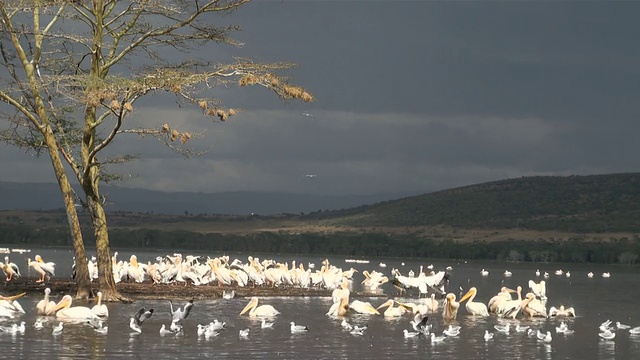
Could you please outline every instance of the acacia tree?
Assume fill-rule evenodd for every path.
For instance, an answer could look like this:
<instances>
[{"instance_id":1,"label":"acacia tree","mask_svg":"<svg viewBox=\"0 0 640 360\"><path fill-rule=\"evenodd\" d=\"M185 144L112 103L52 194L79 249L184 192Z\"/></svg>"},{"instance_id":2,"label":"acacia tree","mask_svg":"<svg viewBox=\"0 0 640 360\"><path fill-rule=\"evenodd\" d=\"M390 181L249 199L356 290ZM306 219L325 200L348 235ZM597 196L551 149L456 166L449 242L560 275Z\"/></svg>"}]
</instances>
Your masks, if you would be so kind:
<instances>
[{"instance_id":1,"label":"acacia tree","mask_svg":"<svg viewBox=\"0 0 640 360\"><path fill-rule=\"evenodd\" d=\"M140 0L136 1L106 0L79 1L65 0L24 0L19 1L0 1L3 36L0 49L6 74L0 96L15 111L4 116L12 125L4 137L7 142L38 151L46 149L65 200L65 205L73 235L78 269L87 267L72 190L65 173L65 162L83 190L80 199L90 214L96 243L99 274L98 284L105 300L126 300L117 291L113 276L106 215L100 190L101 181L116 179L107 169L107 165L132 160L131 154L109 157L102 155L116 137L126 134L154 137L172 149L186 156L194 155L184 146L195 134L179 131L167 121L144 126L138 124L134 105L139 99L165 92L175 94L179 104L191 104L198 107L215 122L225 121L236 113L234 109L223 106L219 100L211 96L213 87L235 83L241 86L259 85L272 91L282 99L313 100L312 94L290 83L277 72L292 67L289 63L263 64L244 59L236 59L225 65L187 58L188 50L212 44L242 45L229 36L238 26L215 26L212 14L224 14L246 4L250 0Z\"/></svg>"}]
</instances>

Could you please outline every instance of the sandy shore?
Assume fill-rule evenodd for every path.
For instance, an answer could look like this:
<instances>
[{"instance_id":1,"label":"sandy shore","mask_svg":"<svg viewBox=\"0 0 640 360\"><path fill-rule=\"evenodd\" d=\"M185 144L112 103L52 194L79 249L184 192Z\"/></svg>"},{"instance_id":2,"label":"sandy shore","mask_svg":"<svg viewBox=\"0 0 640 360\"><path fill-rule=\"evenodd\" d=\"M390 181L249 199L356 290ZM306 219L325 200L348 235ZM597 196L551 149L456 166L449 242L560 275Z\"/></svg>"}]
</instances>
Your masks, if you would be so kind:
<instances>
[{"instance_id":1,"label":"sandy shore","mask_svg":"<svg viewBox=\"0 0 640 360\"><path fill-rule=\"evenodd\" d=\"M116 285L121 294L134 300L143 299L172 299L181 300L196 299L200 300L222 298L224 292L235 291L235 297L249 297L254 296L265 297L286 296L309 297L331 297L331 290L312 288L278 287L263 286L259 287L240 287L209 285L202 285L198 286L179 284L154 284L150 282L136 283L127 283L121 282ZM53 298L59 295L75 294L75 282L64 279L58 279L54 278L44 284L36 284L37 277L21 277L7 282L2 282L1 294L5 296L13 295L25 292L30 296L39 296L43 294L45 288L50 287ZM386 294L352 292L350 297L387 297ZM94 291L98 292L97 283L93 283Z\"/></svg>"}]
</instances>

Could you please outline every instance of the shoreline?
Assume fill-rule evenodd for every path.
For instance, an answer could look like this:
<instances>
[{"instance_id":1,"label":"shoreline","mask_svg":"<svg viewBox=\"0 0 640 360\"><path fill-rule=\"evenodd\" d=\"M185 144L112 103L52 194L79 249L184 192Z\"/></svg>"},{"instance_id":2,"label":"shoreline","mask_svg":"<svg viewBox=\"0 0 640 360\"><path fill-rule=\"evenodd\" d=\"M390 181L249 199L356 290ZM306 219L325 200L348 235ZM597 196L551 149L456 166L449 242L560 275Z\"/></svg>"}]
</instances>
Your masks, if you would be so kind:
<instances>
[{"instance_id":1,"label":"shoreline","mask_svg":"<svg viewBox=\"0 0 640 360\"><path fill-rule=\"evenodd\" d=\"M313 288L279 287L270 287L266 286L254 287L249 286L245 287L231 286L179 284L154 284L148 280L142 283L121 282L116 284L118 291L123 295L130 298L134 301L141 300L190 300L223 299L223 292L235 291L235 298L245 298L254 296L261 297L331 297L332 290ZM3 281L2 296L10 296L25 292L27 296L42 296L46 287L51 288L51 298L75 293L76 286L74 281L54 278L42 284L36 283L37 277L21 277L8 282ZM360 298L367 297L388 298L388 294L380 293L351 292L351 297ZM96 294L98 290L97 282L92 282L92 289Z\"/></svg>"}]
</instances>

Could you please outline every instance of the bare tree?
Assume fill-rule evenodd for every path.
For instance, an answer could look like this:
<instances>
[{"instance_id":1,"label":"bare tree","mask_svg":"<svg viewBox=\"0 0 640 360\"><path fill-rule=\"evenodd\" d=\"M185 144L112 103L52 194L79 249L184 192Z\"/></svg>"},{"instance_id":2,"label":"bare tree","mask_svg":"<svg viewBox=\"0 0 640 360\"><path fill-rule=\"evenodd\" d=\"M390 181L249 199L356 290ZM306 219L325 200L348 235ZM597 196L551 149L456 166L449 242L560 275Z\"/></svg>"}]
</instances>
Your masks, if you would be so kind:
<instances>
[{"instance_id":1,"label":"bare tree","mask_svg":"<svg viewBox=\"0 0 640 360\"><path fill-rule=\"evenodd\" d=\"M96 243L99 273L99 286L105 300L126 300L118 293L113 276L106 215L100 190L100 182L118 178L107 170L108 165L132 160L133 156L128 154L109 158L102 153L119 135L151 136L185 156L198 155L185 146L195 134L179 131L167 122L136 127L134 106L139 99L163 93L175 94L179 104L197 106L215 122L225 121L237 111L224 107L219 100L211 97L212 89L221 85L259 85L272 91L284 100L295 99L312 102L313 96L302 88L292 85L277 72L293 67L288 63L263 64L244 59L234 59L230 63L222 64L187 58L188 50L214 43L241 46L230 35L238 26L213 26L214 15L230 12L245 4L250 0L140 0L136 1L110 0L76 1L68 0L18 0L0 2L3 36L0 44L5 75L0 96L14 111L2 114L11 125L2 138L12 144L38 151L47 150L63 194L74 242L78 270L84 275L86 262L72 190L65 173L65 163L75 176L83 191L80 200L90 213ZM174 49L170 57L163 49Z\"/></svg>"}]
</instances>

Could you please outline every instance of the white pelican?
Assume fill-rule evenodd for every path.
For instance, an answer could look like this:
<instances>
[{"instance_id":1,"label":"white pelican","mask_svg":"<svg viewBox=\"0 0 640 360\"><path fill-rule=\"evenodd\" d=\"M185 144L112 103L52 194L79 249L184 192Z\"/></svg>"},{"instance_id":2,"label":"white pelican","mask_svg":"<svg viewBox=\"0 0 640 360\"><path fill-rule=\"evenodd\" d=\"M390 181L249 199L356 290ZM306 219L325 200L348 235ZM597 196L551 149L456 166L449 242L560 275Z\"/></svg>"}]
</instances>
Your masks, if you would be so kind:
<instances>
[{"instance_id":1,"label":"white pelican","mask_svg":"<svg viewBox=\"0 0 640 360\"><path fill-rule=\"evenodd\" d=\"M339 302L333 303L326 315L331 316L343 316L347 315L349 308L348 297L344 297L340 299L339 298Z\"/></svg>"},{"instance_id":2,"label":"white pelican","mask_svg":"<svg viewBox=\"0 0 640 360\"><path fill-rule=\"evenodd\" d=\"M510 317L514 320L522 308L522 296L521 298L522 287L518 286L516 291L518 299L514 300L510 298L501 302L499 307L497 313L503 317Z\"/></svg>"},{"instance_id":3,"label":"white pelican","mask_svg":"<svg viewBox=\"0 0 640 360\"><path fill-rule=\"evenodd\" d=\"M547 317L547 312L545 307L543 303L536 299L534 293L527 293L525 299L522 303L522 312L527 315L531 317Z\"/></svg>"},{"instance_id":4,"label":"white pelican","mask_svg":"<svg viewBox=\"0 0 640 360\"><path fill-rule=\"evenodd\" d=\"M41 283L45 281L45 277L48 275L50 276L39 264L38 262L34 261L33 261L29 258L27 258L27 260L28 266L33 268L40 276L40 278L35 282L37 283Z\"/></svg>"},{"instance_id":5,"label":"white pelican","mask_svg":"<svg viewBox=\"0 0 640 360\"><path fill-rule=\"evenodd\" d=\"M382 308L387 307L383 314L386 317L401 317L409 311L409 308L403 304L399 302L394 301L393 299L389 299L389 300L382 304L375 309L379 311ZM394 303L398 303L398 307L394 307Z\"/></svg>"},{"instance_id":6,"label":"white pelican","mask_svg":"<svg viewBox=\"0 0 640 360\"><path fill-rule=\"evenodd\" d=\"M154 309L152 308L148 310L143 307L137 311L134 315L134 316L130 318L130 328L138 333L142 333L142 331L141 327L144 321L152 316Z\"/></svg>"},{"instance_id":7,"label":"white pelican","mask_svg":"<svg viewBox=\"0 0 640 360\"><path fill-rule=\"evenodd\" d=\"M102 297L102 292L98 291L100 292L97 292L97 304L95 305L91 308L91 312L100 317L108 317L109 315L108 309L106 305L101 303Z\"/></svg>"},{"instance_id":8,"label":"white pelican","mask_svg":"<svg viewBox=\"0 0 640 360\"><path fill-rule=\"evenodd\" d=\"M59 335L62 334L63 330L63 323L61 322L59 322L59 324L53 328L52 334L55 336L55 335Z\"/></svg>"},{"instance_id":9,"label":"white pelican","mask_svg":"<svg viewBox=\"0 0 640 360\"><path fill-rule=\"evenodd\" d=\"M564 305L562 305L558 308L556 308L552 306L549 310L548 315L551 317L557 316L574 317L576 316L575 311L573 307L570 307L565 309Z\"/></svg>"},{"instance_id":10,"label":"white pelican","mask_svg":"<svg viewBox=\"0 0 640 360\"><path fill-rule=\"evenodd\" d=\"M44 262L44 261L40 255L35 255L35 260L42 269L43 270L51 276L55 276L55 268L56 264L52 262Z\"/></svg>"},{"instance_id":11,"label":"white pelican","mask_svg":"<svg viewBox=\"0 0 640 360\"><path fill-rule=\"evenodd\" d=\"M594 275L593 272L589 272L587 275L588 278L593 278Z\"/></svg>"},{"instance_id":12,"label":"white pelican","mask_svg":"<svg viewBox=\"0 0 640 360\"><path fill-rule=\"evenodd\" d=\"M604 272L602 275L603 278L609 278L611 276L609 272Z\"/></svg>"},{"instance_id":13,"label":"white pelican","mask_svg":"<svg viewBox=\"0 0 640 360\"><path fill-rule=\"evenodd\" d=\"M363 314L373 314L380 315L380 313L368 302L363 302L359 300L354 300L349 306L349 308L358 313Z\"/></svg>"},{"instance_id":14,"label":"white pelican","mask_svg":"<svg viewBox=\"0 0 640 360\"><path fill-rule=\"evenodd\" d=\"M613 330L614 329L610 326L611 324L611 320L608 319L608 320L604 322L599 326L599 330L602 332L609 330Z\"/></svg>"},{"instance_id":15,"label":"white pelican","mask_svg":"<svg viewBox=\"0 0 640 360\"><path fill-rule=\"evenodd\" d=\"M249 311L249 316L252 317L261 316L270 317L278 315L280 312L270 305L262 305L258 306L258 297L252 297L250 301L240 313L239 315L242 315L248 311Z\"/></svg>"},{"instance_id":16,"label":"white pelican","mask_svg":"<svg viewBox=\"0 0 640 360\"><path fill-rule=\"evenodd\" d=\"M493 339L494 334L489 332L488 330L485 330L484 338L486 342L487 341Z\"/></svg>"},{"instance_id":17,"label":"white pelican","mask_svg":"<svg viewBox=\"0 0 640 360\"><path fill-rule=\"evenodd\" d=\"M6 282L7 282L11 281L13 277L19 277L21 276L20 271L18 267L15 263L10 262L8 256L4 257L5 262L2 266L3 271L4 270L6 277Z\"/></svg>"},{"instance_id":18,"label":"white pelican","mask_svg":"<svg viewBox=\"0 0 640 360\"><path fill-rule=\"evenodd\" d=\"M529 280L528 285L531 290L534 294L536 296L542 299L546 299L546 283L543 279L538 283L532 280Z\"/></svg>"},{"instance_id":19,"label":"white pelican","mask_svg":"<svg viewBox=\"0 0 640 360\"><path fill-rule=\"evenodd\" d=\"M172 302L173 301L169 301L170 305L170 312L172 316L172 321L174 322L178 322L187 318L190 313L191 309L193 306L193 299L191 299L185 304L183 308L178 307L174 309Z\"/></svg>"},{"instance_id":20,"label":"white pelican","mask_svg":"<svg viewBox=\"0 0 640 360\"><path fill-rule=\"evenodd\" d=\"M430 312L437 312L439 307L439 303L435 298L435 294L431 294L430 298L427 300L426 305Z\"/></svg>"},{"instance_id":21,"label":"white pelican","mask_svg":"<svg viewBox=\"0 0 640 360\"><path fill-rule=\"evenodd\" d=\"M38 316L39 315L48 315L56 305L55 301L51 301L50 302L49 297L51 290L50 288L46 288L44 291L44 299L40 300L37 304L36 307Z\"/></svg>"},{"instance_id":22,"label":"white pelican","mask_svg":"<svg viewBox=\"0 0 640 360\"><path fill-rule=\"evenodd\" d=\"M502 287L499 293L490 299L488 303L488 307L489 311L496 314L501 307L504 301L512 300L511 292L512 293L516 291L506 287Z\"/></svg>"},{"instance_id":23,"label":"white pelican","mask_svg":"<svg viewBox=\"0 0 640 360\"><path fill-rule=\"evenodd\" d=\"M308 332L309 330L310 329L306 326L302 325L296 325L294 321L290 322L290 327L291 333L295 333Z\"/></svg>"},{"instance_id":24,"label":"white pelican","mask_svg":"<svg viewBox=\"0 0 640 360\"><path fill-rule=\"evenodd\" d=\"M455 320L456 318L460 303L456 301L456 297L454 293L450 293L446 295L446 297L443 311L442 316L444 320Z\"/></svg>"},{"instance_id":25,"label":"white pelican","mask_svg":"<svg viewBox=\"0 0 640 360\"><path fill-rule=\"evenodd\" d=\"M489 316L488 310L487 306L483 303L473 301L477 293L476 287L471 287L467 293L461 298L459 302L461 303L468 299L467 303L465 305L466 310L470 315L479 316Z\"/></svg>"},{"instance_id":26,"label":"white pelican","mask_svg":"<svg viewBox=\"0 0 640 360\"><path fill-rule=\"evenodd\" d=\"M82 306L71 307L72 303L72 297L69 295L65 295L48 314L49 315L55 314L56 317L62 319L77 320L81 320L98 319L98 316L93 313L90 308Z\"/></svg>"},{"instance_id":27,"label":"white pelican","mask_svg":"<svg viewBox=\"0 0 640 360\"><path fill-rule=\"evenodd\" d=\"M481 274L481 276L487 276L489 275L489 271L488 271L483 268L480 272Z\"/></svg>"},{"instance_id":28,"label":"white pelican","mask_svg":"<svg viewBox=\"0 0 640 360\"><path fill-rule=\"evenodd\" d=\"M412 338L417 336L421 333L419 332L411 332L406 329L404 329L403 332L405 338Z\"/></svg>"}]
</instances>

